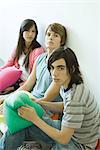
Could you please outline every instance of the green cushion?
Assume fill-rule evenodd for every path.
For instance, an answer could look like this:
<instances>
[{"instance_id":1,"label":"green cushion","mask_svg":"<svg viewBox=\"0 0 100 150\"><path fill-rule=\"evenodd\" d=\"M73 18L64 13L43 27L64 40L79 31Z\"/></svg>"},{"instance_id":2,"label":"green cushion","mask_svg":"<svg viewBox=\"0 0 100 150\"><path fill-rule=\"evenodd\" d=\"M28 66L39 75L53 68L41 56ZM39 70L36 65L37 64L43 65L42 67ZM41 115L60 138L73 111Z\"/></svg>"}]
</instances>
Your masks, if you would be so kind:
<instances>
[{"instance_id":1,"label":"green cushion","mask_svg":"<svg viewBox=\"0 0 100 150\"><path fill-rule=\"evenodd\" d=\"M3 114L4 114L5 121L11 134L16 132L27 127L32 125L33 123L24 119L18 115L18 113L17 109L21 106L23 106L27 104L28 105L33 107L33 109L34 107L39 117L42 118L43 115L45 111L44 110L40 105L35 102L32 101L27 94L23 91L19 91L6 98L6 100L4 102Z\"/></svg>"},{"instance_id":2,"label":"green cushion","mask_svg":"<svg viewBox=\"0 0 100 150\"><path fill-rule=\"evenodd\" d=\"M0 115L0 123L5 123L4 116L2 115Z\"/></svg>"}]
</instances>

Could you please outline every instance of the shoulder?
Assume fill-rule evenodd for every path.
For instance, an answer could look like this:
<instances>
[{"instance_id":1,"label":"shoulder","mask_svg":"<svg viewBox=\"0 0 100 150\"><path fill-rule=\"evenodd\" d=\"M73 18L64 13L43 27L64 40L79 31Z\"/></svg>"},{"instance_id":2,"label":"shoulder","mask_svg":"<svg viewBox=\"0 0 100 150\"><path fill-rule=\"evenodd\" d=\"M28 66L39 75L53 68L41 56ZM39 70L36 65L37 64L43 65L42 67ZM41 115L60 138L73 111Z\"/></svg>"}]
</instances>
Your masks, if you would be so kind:
<instances>
[{"instance_id":1,"label":"shoulder","mask_svg":"<svg viewBox=\"0 0 100 150\"><path fill-rule=\"evenodd\" d=\"M86 91L86 88L84 84L82 83L77 85L75 84L73 84L72 89L73 91L77 93L78 92L79 93L84 91L85 89Z\"/></svg>"},{"instance_id":2,"label":"shoulder","mask_svg":"<svg viewBox=\"0 0 100 150\"><path fill-rule=\"evenodd\" d=\"M82 83L83 84L73 85L73 91L72 89L73 93L72 96L73 101L77 102L80 103L78 102L85 104L87 103L85 102L89 99L90 93L91 95L90 91L86 85Z\"/></svg>"},{"instance_id":3,"label":"shoulder","mask_svg":"<svg viewBox=\"0 0 100 150\"><path fill-rule=\"evenodd\" d=\"M47 53L45 53L47 52L43 53L37 57L37 60L38 62L43 61L46 59Z\"/></svg>"},{"instance_id":4,"label":"shoulder","mask_svg":"<svg viewBox=\"0 0 100 150\"><path fill-rule=\"evenodd\" d=\"M36 60L38 56L45 52L44 48L42 47L38 47L40 48L36 48L31 51L30 55L30 59L34 61Z\"/></svg>"},{"instance_id":5,"label":"shoulder","mask_svg":"<svg viewBox=\"0 0 100 150\"><path fill-rule=\"evenodd\" d=\"M73 85L73 89L75 89L75 92L78 93L85 94L90 92L89 88L83 83L77 85Z\"/></svg>"},{"instance_id":6,"label":"shoulder","mask_svg":"<svg viewBox=\"0 0 100 150\"><path fill-rule=\"evenodd\" d=\"M40 48L36 48L32 50L31 54L35 54L34 55L40 54L45 52L45 49L42 47L38 47Z\"/></svg>"}]
</instances>

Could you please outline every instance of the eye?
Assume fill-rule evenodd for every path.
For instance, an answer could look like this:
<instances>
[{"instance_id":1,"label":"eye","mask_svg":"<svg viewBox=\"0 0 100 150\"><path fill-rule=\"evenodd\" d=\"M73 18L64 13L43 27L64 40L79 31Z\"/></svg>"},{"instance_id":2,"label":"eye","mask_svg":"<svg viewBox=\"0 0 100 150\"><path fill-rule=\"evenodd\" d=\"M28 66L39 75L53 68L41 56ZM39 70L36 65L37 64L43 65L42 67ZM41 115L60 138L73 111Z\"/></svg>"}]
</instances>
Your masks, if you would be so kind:
<instances>
[{"instance_id":1,"label":"eye","mask_svg":"<svg viewBox=\"0 0 100 150\"><path fill-rule=\"evenodd\" d=\"M57 33L54 33L54 37L60 38L59 37L61 36Z\"/></svg>"},{"instance_id":2,"label":"eye","mask_svg":"<svg viewBox=\"0 0 100 150\"><path fill-rule=\"evenodd\" d=\"M50 66L50 67L51 72L54 68L53 66Z\"/></svg>"},{"instance_id":3,"label":"eye","mask_svg":"<svg viewBox=\"0 0 100 150\"><path fill-rule=\"evenodd\" d=\"M37 31L33 30L32 30L33 33Z\"/></svg>"},{"instance_id":4,"label":"eye","mask_svg":"<svg viewBox=\"0 0 100 150\"><path fill-rule=\"evenodd\" d=\"M57 69L60 71L65 70L65 67L58 67Z\"/></svg>"},{"instance_id":5,"label":"eye","mask_svg":"<svg viewBox=\"0 0 100 150\"><path fill-rule=\"evenodd\" d=\"M55 37L59 37L60 35L56 33L54 35Z\"/></svg>"},{"instance_id":6,"label":"eye","mask_svg":"<svg viewBox=\"0 0 100 150\"><path fill-rule=\"evenodd\" d=\"M28 32L30 30L27 29L24 31Z\"/></svg>"},{"instance_id":7,"label":"eye","mask_svg":"<svg viewBox=\"0 0 100 150\"><path fill-rule=\"evenodd\" d=\"M47 34L47 36L50 36L51 35L48 31Z\"/></svg>"},{"instance_id":8,"label":"eye","mask_svg":"<svg viewBox=\"0 0 100 150\"><path fill-rule=\"evenodd\" d=\"M65 70L65 67L61 67L61 70Z\"/></svg>"}]
</instances>

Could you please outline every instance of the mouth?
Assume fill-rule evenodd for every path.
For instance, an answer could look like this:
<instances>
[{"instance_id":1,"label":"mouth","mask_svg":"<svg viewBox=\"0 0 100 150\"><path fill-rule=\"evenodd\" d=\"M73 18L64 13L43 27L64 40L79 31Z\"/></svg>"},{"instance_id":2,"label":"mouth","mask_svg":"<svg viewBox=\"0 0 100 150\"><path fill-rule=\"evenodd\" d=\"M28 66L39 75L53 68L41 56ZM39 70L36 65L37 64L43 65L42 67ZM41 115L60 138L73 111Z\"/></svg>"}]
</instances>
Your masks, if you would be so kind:
<instances>
[{"instance_id":1,"label":"mouth","mask_svg":"<svg viewBox=\"0 0 100 150\"><path fill-rule=\"evenodd\" d=\"M48 41L48 44L55 44L51 41Z\"/></svg>"},{"instance_id":2,"label":"mouth","mask_svg":"<svg viewBox=\"0 0 100 150\"><path fill-rule=\"evenodd\" d=\"M53 78L54 82L58 82L60 80L58 79Z\"/></svg>"},{"instance_id":3,"label":"mouth","mask_svg":"<svg viewBox=\"0 0 100 150\"><path fill-rule=\"evenodd\" d=\"M27 39L32 40L34 38L31 37L27 37Z\"/></svg>"}]
</instances>

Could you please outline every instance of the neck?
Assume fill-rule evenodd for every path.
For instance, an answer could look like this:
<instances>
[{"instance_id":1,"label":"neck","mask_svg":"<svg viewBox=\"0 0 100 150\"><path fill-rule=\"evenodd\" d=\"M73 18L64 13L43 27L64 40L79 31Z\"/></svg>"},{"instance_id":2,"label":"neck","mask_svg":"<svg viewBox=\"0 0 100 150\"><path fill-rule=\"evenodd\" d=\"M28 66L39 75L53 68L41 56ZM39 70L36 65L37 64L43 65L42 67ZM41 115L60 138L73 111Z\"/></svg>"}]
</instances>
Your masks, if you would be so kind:
<instances>
[{"instance_id":1,"label":"neck","mask_svg":"<svg viewBox=\"0 0 100 150\"><path fill-rule=\"evenodd\" d=\"M49 56L52 51L51 49L47 48L47 52Z\"/></svg>"},{"instance_id":2,"label":"neck","mask_svg":"<svg viewBox=\"0 0 100 150\"><path fill-rule=\"evenodd\" d=\"M47 48L46 51L47 49L48 56L55 50L53 49Z\"/></svg>"},{"instance_id":3,"label":"neck","mask_svg":"<svg viewBox=\"0 0 100 150\"><path fill-rule=\"evenodd\" d=\"M30 46L32 44L30 43L32 42L26 42L25 44L27 50Z\"/></svg>"},{"instance_id":4,"label":"neck","mask_svg":"<svg viewBox=\"0 0 100 150\"><path fill-rule=\"evenodd\" d=\"M24 51L24 52L26 55L29 50L31 43L25 43L25 47L26 47Z\"/></svg>"},{"instance_id":5,"label":"neck","mask_svg":"<svg viewBox=\"0 0 100 150\"><path fill-rule=\"evenodd\" d=\"M70 76L65 82L63 85L64 88L67 89L70 82Z\"/></svg>"},{"instance_id":6,"label":"neck","mask_svg":"<svg viewBox=\"0 0 100 150\"><path fill-rule=\"evenodd\" d=\"M47 53L46 62L47 62L50 55L53 50L52 50L48 48L47 49Z\"/></svg>"}]
</instances>

